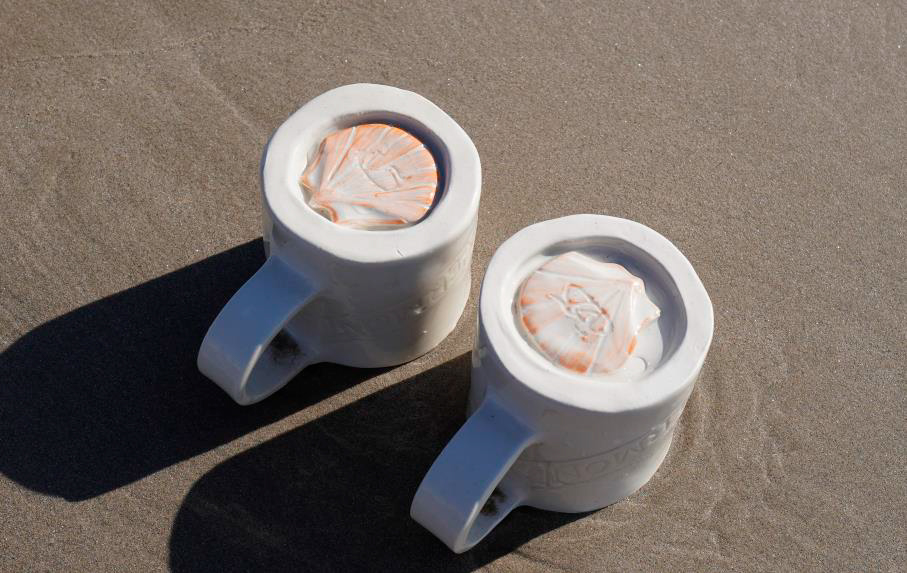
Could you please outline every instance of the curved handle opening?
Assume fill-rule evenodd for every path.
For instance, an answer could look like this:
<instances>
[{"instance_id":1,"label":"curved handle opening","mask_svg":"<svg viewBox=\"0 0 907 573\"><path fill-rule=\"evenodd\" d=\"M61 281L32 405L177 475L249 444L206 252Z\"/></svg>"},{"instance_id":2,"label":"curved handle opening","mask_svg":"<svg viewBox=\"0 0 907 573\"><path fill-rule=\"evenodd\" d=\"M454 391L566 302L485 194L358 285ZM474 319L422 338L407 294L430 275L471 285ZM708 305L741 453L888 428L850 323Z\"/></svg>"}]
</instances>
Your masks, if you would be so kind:
<instances>
[{"instance_id":1,"label":"curved handle opening","mask_svg":"<svg viewBox=\"0 0 907 573\"><path fill-rule=\"evenodd\" d=\"M507 473L521 453L538 439L536 433L498 404L494 398L488 396L447 445L432 465L416 492L411 508L411 516L440 539L456 553L462 553L481 541L508 513L524 502L529 489Z\"/></svg>"},{"instance_id":2,"label":"curved handle opening","mask_svg":"<svg viewBox=\"0 0 907 573\"><path fill-rule=\"evenodd\" d=\"M309 302L316 296L317 290L310 281L274 255L237 291L213 322L202 343L198 357L198 369L222 388L239 404L246 405L257 402L276 392L307 365L316 361L311 350L305 350L285 328L287 324Z\"/></svg>"}]
</instances>

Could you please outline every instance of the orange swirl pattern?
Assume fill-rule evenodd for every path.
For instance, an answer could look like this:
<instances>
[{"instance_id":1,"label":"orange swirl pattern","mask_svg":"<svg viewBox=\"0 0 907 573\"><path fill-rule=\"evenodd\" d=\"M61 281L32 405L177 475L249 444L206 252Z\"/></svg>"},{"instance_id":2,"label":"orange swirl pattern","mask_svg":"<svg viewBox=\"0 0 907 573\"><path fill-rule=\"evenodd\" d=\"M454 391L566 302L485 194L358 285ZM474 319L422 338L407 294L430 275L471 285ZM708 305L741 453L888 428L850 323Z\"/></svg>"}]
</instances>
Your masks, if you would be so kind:
<instances>
[{"instance_id":1,"label":"orange swirl pattern","mask_svg":"<svg viewBox=\"0 0 907 573\"><path fill-rule=\"evenodd\" d=\"M549 360L566 368L584 374L603 374L619 369L632 354L636 346L638 333L660 316L660 310L646 295L643 281L618 264L601 262L577 252L568 252L550 260L530 275L520 288L517 304L519 323L522 327L524 336Z\"/></svg>"},{"instance_id":2,"label":"orange swirl pattern","mask_svg":"<svg viewBox=\"0 0 907 573\"><path fill-rule=\"evenodd\" d=\"M432 155L422 142L404 130L386 124L363 124L332 133L323 140L315 157L302 174L300 182L307 194L309 205L336 224L353 228L371 230L398 228L413 225L425 216L433 203L438 185L438 170Z\"/></svg>"}]
</instances>

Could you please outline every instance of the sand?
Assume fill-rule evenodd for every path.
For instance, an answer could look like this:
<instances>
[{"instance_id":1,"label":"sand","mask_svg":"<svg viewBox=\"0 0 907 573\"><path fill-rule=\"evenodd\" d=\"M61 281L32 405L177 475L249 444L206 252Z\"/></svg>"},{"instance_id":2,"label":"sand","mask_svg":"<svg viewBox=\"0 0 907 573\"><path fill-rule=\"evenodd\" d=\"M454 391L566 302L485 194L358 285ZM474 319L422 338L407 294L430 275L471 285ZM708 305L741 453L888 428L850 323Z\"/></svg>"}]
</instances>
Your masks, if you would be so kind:
<instances>
[{"instance_id":1,"label":"sand","mask_svg":"<svg viewBox=\"0 0 907 573\"><path fill-rule=\"evenodd\" d=\"M0 53L0 571L277 570L549 571L664 570L902 570L907 567L907 392L907 280L907 104L907 13L898 5L786 4L686 5L501 3L228 3L135 2L122 5L15 3L1 10ZM475 550L457 557L407 517L410 499L429 464L463 421L478 285L496 245L527 224L580 211L637 219L673 240L696 267L715 304L715 340L666 462L649 484L629 499L591 514L569 516L519 508ZM301 104L332 87L355 82L385 83L420 92L451 114L473 138L483 159L484 182L470 303L455 332L434 351L411 364L379 371L316 365L263 404L241 409L195 370L195 352L216 312L262 262L257 166L268 135Z\"/></svg>"}]
</instances>

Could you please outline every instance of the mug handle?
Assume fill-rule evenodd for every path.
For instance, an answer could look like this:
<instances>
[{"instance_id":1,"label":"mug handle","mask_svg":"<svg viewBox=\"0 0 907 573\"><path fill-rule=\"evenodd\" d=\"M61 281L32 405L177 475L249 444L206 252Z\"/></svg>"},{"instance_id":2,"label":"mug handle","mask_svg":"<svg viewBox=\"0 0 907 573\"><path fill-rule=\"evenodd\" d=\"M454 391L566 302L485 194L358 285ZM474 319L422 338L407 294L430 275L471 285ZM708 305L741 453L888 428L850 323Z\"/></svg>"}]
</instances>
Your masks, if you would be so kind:
<instances>
[{"instance_id":1,"label":"mug handle","mask_svg":"<svg viewBox=\"0 0 907 573\"><path fill-rule=\"evenodd\" d=\"M514 462L527 447L538 441L537 434L500 405L495 398L487 397L446 446L430 468L416 492L410 511L411 517L428 529L456 553L461 553L471 548L480 541L513 509L522 504L528 492L527 488L513 481L504 479Z\"/></svg>"},{"instance_id":2,"label":"mug handle","mask_svg":"<svg viewBox=\"0 0 907 573\"><path fill-rule=\"evenodd\" d=\"M271 255L264 264L234 295L218 315L209 329L201 345L197 362L199 370L223 389L239 404L246 405L260 401L278 390L307 365L316 362L283 329L289 320L295 316L318 292L313 283L276 255ZM287 338L278 345L271 345L278 333Z\"/></svg>"}]
</instances>

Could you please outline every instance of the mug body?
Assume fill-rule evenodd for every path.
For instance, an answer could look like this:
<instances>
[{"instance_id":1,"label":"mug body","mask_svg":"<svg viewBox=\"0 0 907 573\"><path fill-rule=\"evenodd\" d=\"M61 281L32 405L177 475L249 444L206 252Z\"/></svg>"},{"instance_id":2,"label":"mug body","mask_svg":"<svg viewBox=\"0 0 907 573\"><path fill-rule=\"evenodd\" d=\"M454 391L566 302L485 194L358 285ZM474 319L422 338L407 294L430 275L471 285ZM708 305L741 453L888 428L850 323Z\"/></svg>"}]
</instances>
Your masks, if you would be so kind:
<instances>
[{"instance_id":1,"label":"mug body","mask_svg":"<svg viewBox=\"0 0 907 573\"><path fill-rule=\"evenodd\" d=\"M417 358L438 345L455 327L466 305L471 284L471 263L475 232L475 217L463 233L431 249L376 262L345 259L323 252L302 238L290 235L275 225L268 229L271 256L277 256L291 262L294 268L320 285L318 295L287 323L284 329L297 344L300 351L323 361L357 367L380 367L396 365Z\"/></svg>"},{"instance_id":2,"label":"mug body","mask_svg":"<svg viewBox=\"0 0 907 573\"><path fill-rule=\"evenodd\" d=\"M338 87L313 99L288 118L270 138L261 164L263 232L267 261L222 310L203 341L198 360L199 369L243 405L259 401L283 386L306 365L324 361L359 367L380 367L398 364L420 356L441 342L454 328L467 302L470 285L470 270L481 186L481 168L476 148L462 128L436 105L414 93L383 85L359 84ZM433 156L439 174L434 203L425 217L412 226L387 230L363 230L335 224L309 207L299 180L325 137L333 132L370 122L394 125L418 138Z\"/></svg>"},{"instance_id":3,"label":"mug body","mask_svg":"<svg viewBox=\"0 0 907 573\"><path fill-rule=\"evenodd\" d=\"M600 215L576 215L531 225L510 238L495 253L483 279L468 409L470 417L441 453L419 485L410 514L458 553L475 545L514 508L523 505L564 512L582 512L601 508L632 494L652 477L669 450L674 429L697 378L712 339L713 311L707 293L689 262L666 238L639 223ZM645 350L638 350L627 359L628 365L601 376L582 374L550 361L525 338L516 318L520 287L532 273L557 256L575 252L605 263L617 263L644 283L646 296L661 310Z\"/></svg>"},{"instance_id":4,"label":"mug body","mask_svg":"<svg viewBox=\"0 0 907 573\"><path fill-rule=\"evenodd\" d=\"M505 405L537 432L536 442L524 449L502 482L522 492L524 504L544 509L575 512L600 508L632 494L652 477L668 451L675 426L697 378L711 340L713 316L709 297L688 261L667 239L639 223L600 215L576 215L532 225L508 240L496 253L483 282L470 402L475 410L489 397ZM643 371L633 375L601 377L579 374L554 364L532 348L519 331L513 308L515 295L525 278L548 260L568 251L576 251L603 261L619 263L643 280L647 294L661 310L661 316L649 328L657 328L661 349L658 359L650 358Z\"/></svg>"},{"instance_id":5,"label":"mug body","mask_svg":"<svg viewBox=\"0 0 907 573\"><path fill-rule=\"evenodd\" d=\"M502 404L535 431L536 440L521 453L502 480L500 490L513 492L520 497L520 504L559 512L585 512L605 507L634 493L652 477L668 452L674 429L698 375L698 370L688 378L679 392L664 396L662 400L642 407L620 410L604 410L584 408L538 392L523 383L507 370L488 338L480 317L473 363L469 401L469 414L479 409L487 398ZM561 373L550 373L555 379Z\"/></svg>"}]
</instances>

